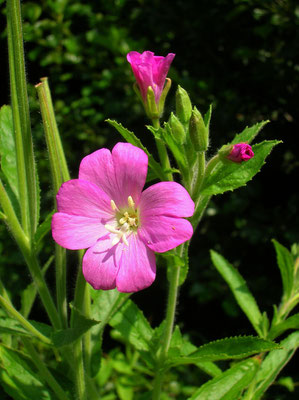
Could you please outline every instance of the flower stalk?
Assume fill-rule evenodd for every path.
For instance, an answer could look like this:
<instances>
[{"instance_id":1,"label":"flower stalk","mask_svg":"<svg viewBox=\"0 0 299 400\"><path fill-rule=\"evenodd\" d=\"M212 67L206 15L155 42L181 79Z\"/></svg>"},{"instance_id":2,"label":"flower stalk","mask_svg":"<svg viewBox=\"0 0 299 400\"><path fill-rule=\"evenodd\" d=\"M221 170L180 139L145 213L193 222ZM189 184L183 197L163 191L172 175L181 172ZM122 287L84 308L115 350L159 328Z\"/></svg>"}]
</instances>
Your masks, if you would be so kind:
<instances>
[{"instance_id":1,"label":"flower stalk","mask_svg":"<svg viewBox=\"0 0 299 400\"><path fill-rule=\"evenodd\" d=\"M8 47L9 51L9 65L11 85L11 94L13 109L13 116L17 156L18 179L20 192L22 219L22 225L27 235L33 239L38 221L38 197L39 195L37 187L36 171L34 158L29 109L25 68L21 15L20 0L7 0Z\"/></svg>"}]
</instances>

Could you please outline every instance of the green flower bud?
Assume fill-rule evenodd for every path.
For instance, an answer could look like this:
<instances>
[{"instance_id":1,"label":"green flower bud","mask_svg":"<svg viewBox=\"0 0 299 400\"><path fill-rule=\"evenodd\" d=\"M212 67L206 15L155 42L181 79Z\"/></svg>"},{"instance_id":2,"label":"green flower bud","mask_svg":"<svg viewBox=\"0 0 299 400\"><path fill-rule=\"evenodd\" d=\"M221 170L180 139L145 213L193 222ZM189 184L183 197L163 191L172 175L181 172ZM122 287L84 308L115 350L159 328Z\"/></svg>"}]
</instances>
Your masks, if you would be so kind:
<instances>
[{"instance_id":1,"label":"green flower bud","mask_svg":"<svg viewBox=\"0 0 299 400\"><path fill-rule=\"evenodd\" d=\"M178 118L172 112L169 119L169 124L173 134L173 136L175 140L178 144L184 144L185 142L186 137L186 133L184 128L182 124Z\"/></svg>"},{"instance_id":2,"label":"green flower bud","mask_svg":"<svg viewBox=\"0 0 299 400\"><path fill-rule=\"evenodd\" d=\"M178 88L176 92L176 114L182 123L189 123L192 111L192 105L189 96L185 90L182 87L178 86Z\"/></svg>"},{"instance_id":3,"label":"green flower bud","mask_svg":"<svg viewBox=\"0 0 299 400\"><path fill-rule=\"evenodd\" d=\"M206 151L208 147L209 133L209 131L204 122L203 118L201 114L195 106L194 108L190 119L189 128L190 138L193 145L196 151Z\"/></svg>"}]
</instances>

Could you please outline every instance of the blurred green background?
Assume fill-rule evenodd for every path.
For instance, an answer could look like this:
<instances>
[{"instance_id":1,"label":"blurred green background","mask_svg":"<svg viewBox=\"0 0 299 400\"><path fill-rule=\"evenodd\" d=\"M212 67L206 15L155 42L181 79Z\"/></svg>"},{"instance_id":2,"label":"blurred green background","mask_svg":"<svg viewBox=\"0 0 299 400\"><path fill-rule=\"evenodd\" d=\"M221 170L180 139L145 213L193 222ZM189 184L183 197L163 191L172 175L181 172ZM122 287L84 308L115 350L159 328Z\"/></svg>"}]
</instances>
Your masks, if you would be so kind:
<instances>
[{"instance_id":1,"label":"blurred green background","mask_svg":"<svg viewBox=\"0 0 299 400\"><path fill-rule=\"evenodd\" d=\"M34 139L43 197L43 216L52 205L48 166L40 115L34 86L43 75L49 77L58 122L72 176L77 177L79 163L83 156L103 146L110 148L122 138L105 122L106 118L116 119L139 136L149 149L155 152L152 137L144 126L148 122L132 88L134 79L125 55L132 50L149 50L164 56L169 52L177 53L169 74L173 86L168 96L165 119L174 108L174 94L178 84L187 90L194 104L204 113L213 102L210 155L248 125L267 119L272 120L259 135L260 140L280 139L284 142L275 148L262 170L246 188L214 198L192 242L190 260L190 273L180 293L177 321L197 344L227 335L254 334L249 323L239 310L225 284L212 266L209 256L209 249L214 248L237 266L255 295L262 310L272 313L272 303L279 303L281 292L279 274L271 241L273 237L287 247L298 240L298 133L299 55L299 6L297 1L285 0L150 0L137 1L125 0L43 0L29 1L23 0L24 34ZM28 274L24 271L22 259L16 251L2 224L0 230L0 274L5 275L9 267L11 278L7 284L14 295L29 282ZM134 296L155 326L163 317L166 279L165 269L161 266L155 283L151 288ZM0 94L2 104L9 103L9 92L6 36L4 30L1 36L1 73L3 89ZM69 269L70 293L73 289L75 265ZM52 240L50 235L44 253L51 252ZM2 0L1 22L5 25L4 4Z\"/></svg>"}]
</instances>

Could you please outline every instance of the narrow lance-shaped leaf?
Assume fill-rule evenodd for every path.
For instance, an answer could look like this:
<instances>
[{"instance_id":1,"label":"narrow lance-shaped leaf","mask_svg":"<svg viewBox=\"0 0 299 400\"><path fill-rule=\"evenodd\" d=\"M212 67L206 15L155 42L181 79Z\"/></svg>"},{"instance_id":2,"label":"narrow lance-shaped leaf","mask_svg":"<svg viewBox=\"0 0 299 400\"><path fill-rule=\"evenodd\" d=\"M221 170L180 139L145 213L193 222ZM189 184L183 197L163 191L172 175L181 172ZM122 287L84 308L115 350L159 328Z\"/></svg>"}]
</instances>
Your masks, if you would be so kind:
<instances>
[{"instance_id":1,"label":"narrow lance-shaped leaf","mask_svg":"<svg viewBox=\"0 0 299 400\"><path fill-rule=\"evenodd\" d=\"M109 124L116 128L117 131L122 135L125 140L133 145L138 147L142 149L148 156L149 162L149 166L155 174L157 178L158 178L163 181L167 179L165 175L165 173L159 163L155 161L153 157L143 145L140 140L140 139L136 137L134 133L125 128L120 124L115 121L109 119L107 120L106 120Z\"/></svg>"},{"instance_id":2,"label":"narrow lance-shaped leaf","mask_svg":"<svg viewBox=\"0 0 299 400\"><path fill-rule=\"evenodd\" d=\"M251 336L245 336L243 337L239 337L227 338L208 343L200 347L194 352L187 356L170 358L166 363L166 368L183 364L194 364L201 361L212 361L244 358L257 353L269 351L279 348L277 344L271 341Z\"/></svg>"},{"instance_id":3,"label":"narrow lance-shaped leaf","mask_svg":"<svg viewBox=\"0 0 299 400\"><path fill-rule=\"evenodd\" d=\"M275 240L272 240L275 248L277 259L278 266L280 270L283 286L283 294L285 298L289 298L293 287L294 275L294 262L292 254L282 245Z\"/></svg>"},{"instance_id":4,"label":"narrow lance-shaped leaf","mask_svg":"<svg viewBox=\"0 0 299 400\"><path fill-rule=\"evenodd\" d=\"M254 391L250 398L252 400L259 400L267 389L275 380L278 374L289 361L292 357L299 346L299 332L294 332L285 339L280 343L282 349L271 351L266 357L262 363L260 368L256 376L256 386Z\"/></svg>"},{"instance_id":5,"label":"narrow lance-shaped leaf","mask_svg":"<svg viewBox=\"0 0 299 400\"><path fill-rule=\"evenodd\" d=\"M293 315L284 321L283 321L275 326L271 329L271 338L273 338L273 339L279 336L287 330L292 329L299 329L299 313Z\"/></svg>"},{"instance_id":6,"label":"narrow lance-shaped leaf","mask_svg":"<svg viewBox=\"0 0 299 400\"><path fill-rule=\"evenodd\" d=\"M256 124L250 127L246 127L241 133L236 135L233 140L230 144L235 144L244 142L249 143L251 143L260 131L265 125L269 123L268 119L267 121L263 121Z\"/></svg>"},{"instance_id":7,"label":"narrow lance-shaped leaf","mask_svg":"<svg viewBox=\"0 0 299 400\"><path fill-rule=\"evenodd\" d=\"M261 337L263 333L261 329L262 319L263 318L258 306L253 296L249 290L246 282L237 270L222 256L214 251L211 251L211 257L214 265L229 286L238 304L243 311L246 315L256 331Z\"/></svg>"},{"instance_id":8,"label":"narrow lance-shaped leaf","mask_svg":"<svg viewBox=\"0 0 299 400\"><path fill-rule=\"evenodd\" d=\"M239 398L240 393L250 384L254 377L259 366L259 360L252 358L239 363L230 368L218 376L210 380L198 389L189 400L235 400Z\"/></svg>"},{"instance_id":9,"label":"narrow lance-shaped leaf","mask_svg":"<svg viewBox=\"0 0 299 400\"><path fill-rule=\"evenodd\" d=\"M270 153L274 146L282 142L274 140L272 141L265 141L253 146L254 157L247 161L242 163L225 162L219 162L212 171L211 174L206 177L201 188L201 195L214 195L223 193L230 190L231 191L243 186L255 176L260 170L264 164L266 158Z\"/></svg>"}]
</instances>

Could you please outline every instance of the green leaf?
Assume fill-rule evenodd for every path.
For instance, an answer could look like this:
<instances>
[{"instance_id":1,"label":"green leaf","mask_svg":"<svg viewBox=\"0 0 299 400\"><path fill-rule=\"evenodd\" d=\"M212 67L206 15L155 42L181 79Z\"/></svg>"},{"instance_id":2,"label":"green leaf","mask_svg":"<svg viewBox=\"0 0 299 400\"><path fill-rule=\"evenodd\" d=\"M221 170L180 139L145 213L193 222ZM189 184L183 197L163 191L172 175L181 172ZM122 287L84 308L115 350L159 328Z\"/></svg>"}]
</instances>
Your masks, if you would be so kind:
<instances>
[{"instance_id":1,"label":"green leaf","mask_svg":"<svg viewBox=\"0 0 299 400\"><path fill-rule=\"evenodd\" d=\"M74 313L78 315L73 319L77 322L75 327L57 331L53 332L52 339L54 346L60 347L72 344L76 341L84 334L88 331L95 325L99 323L99 321L89 319L82 315L79 311L74 308Z\"/></svg>"},{"instance_id":2,"label":"green leaf","mask_svg":"<svg viewBox=\"0 0 299 400\"><path fill-rule=\"evenodd\" d=\"M256 386L252 396L250 400L259 400L263 395L263 394L274 381L279 373L292 357L299 346L299 332L294 332L285 339L280 343L282 349L271 351L266 357L262 363L258 372L256 376Z\"/></svg>"},{"instance_id":3,"label":"green leaf","mask_svg":"<svg viewBox=\"0 0 299 400\"><path fill-rule=\"evenodd\" d=\"M106 122L107 122L114 127L115 127L118 132L122 135L125 140L133 145L142 149L148 156L149 164L149 168L155 173L156 177L163 181L167 180L166 175L159 163L155 161L153 157L143 145L140 140L136 137L134 133L130 131L125 128L120 124L113 120L107 119Z\"/></svg>"},{"instance_id":4,"label":"green leaf","mask_svg":"<svg viewBox=\"0 0 299 400\"><path fill-rule=\"evenodd\" d=\"M204 119L204 122L207 128L209 128L210 124L211 117L212 115L212 111L213 107L211 103L207 112L206 112L203 119Z\"/></svg>"},{"instance_id":5,"label":"green leaf","mask_svg":"<svg viewBox=\"0 0 299 400\"><path fill-rule=\"evenodd\" d=\"M37 293L37 291L36 286L34 282L31 282L21 293L21 309L20 311L22 315L26 318L27 318L30 312L36 297ZM53 261L55 256L51 256L43 267L42 270L44 276L46 272Z\"/></svg>"},{"instance_id":6,"label":"green leaf","mask_svg":"<svg viewBox=\"0 0 299 400\"><path fill-rule=\"evenodd\" d=\"M173 357L166 362L166 367L168 368L172 366L184 364L194 364L203 361L212 361L234 359L244 358L257 353L268 351L279 348L279 346L273 342L252 336L246 336L240 337L227 338L208 343L198 348L195 352L183 357Z\"/></svg>"},{"instance_id":7,"label":"green leaf","mask_svg":"<svg viewBox=\"0 0 299 400\"><path fill-rule=\"evenodd\" d=\"M201 195L214 195L223 193L230 190L231 191L243 186L249 181L258 173L265 162L265 158L269 155L274 146L282 142L274 140L272 141L265 141L253 146L254 156L253 158L243 163L219 162L212 171L205 179L201 191Z\"/></svg>"},{"instance_id":8,"label":"green leaf","mask_svg":"<svg viewBox=\"0 0 299 400\"><path fill-rule=\"evenodd\" d=\"M26 330L14 319L7 317L3 318L0 318L0 332L3 333L7 333L12 335L21 336L31 336L31 334Z\"/></svg>"},{"instance_id":9,"label":"green leaf","mask_svg":"<svg viewBox=\"0 0 299 400\"><path fill-rule=\"evenodd\" d=\"M253 358L240 362L206 383L197 390L189 400L234 400L238 399L240 394L251 382L254 377L259 366L259 361Z\"/></svg>"},{"instance_id":10,"label":"green leaf","mask_svg":"<svg viewBox=\"0 0 299 400\"><path fill-rule=\"evenodd\" d=\"M283 321L275 326L271 329L271 337L274 338L278 337L279 336L287 330L292 329L299 329L299 313L296 314Z\"/></svg>"},{"instance_id":11,"label":"green leaf","mask_svg":"<svg viewBox=\"0 0 299 400\"><path fill-rule=\"evenodd\" d=\"M52 211L47 215L45 219L37 228L34 239L36 247L40 244L45 235L51 230L51 225L52 217L55 211Z\"/></svg>"},{"instance_id":12,"label":"green leaf","mask_svg":"<svg viewBox=\"0 0 299 400\"><path fill-rule=\"evenodd\" d=\"M3 346L0 346L0 354L1 364L0 371L0 381L5 391L15 400L31 400L35 399L44 400L55 400L55 397L52 393L43 383L38 376L32 369L26 359L27 358L21 356L21 353Z\"/></svg>"},{"instance_id":13,"label":"green leaf","mask_svg":"<svg viewBox=\"0 0 299 400\"><path fill-rule=\"evenodd\" d=\"M150 347L149 345L151 341L153 334L153 330L147 320L144 316L142 312L132 300L128 300L112 318L109 323L112 327L118 331L123 339L131 344L138 350L149 351Z\"/></svg>"},{"instance_id":14,"label":"green leaf","mask_svg":"<svg viewBox=\"0 0 299 400\"><path fill-rule=\"evenodd\" d=\"M293 288L294 278L294 260L292 254L288 250L288 249L273 239L272 241L274 245L276 253L277 258L277 262L280 270L283 286L283 294L287 300L290 296Z\"/></svg>"},{"instance_id":15,"label":"green leaf","mask_svg":"<svg viewBox=\"0 0 299 400\"><path fill-rule=\"evenodd\" d=\"M246 282L240 274L224 257L212 250L211 251L211 258L214 265L223 278L229 286L238 304L243 311L246 315L256 331L260 337L263 333L261 327L263 321L263 317L255 300L248 288Z\"/></svg>"},{"instance_id":16,"label":"green leaf","mask_svg":"<svg viewBox=\"0 0 299 400\"><path fill-rule=\"evenodd\" d=\"M92 349L91 354L91 371L92 377L96 376L101 366L102 344L102 335L105 327L109 321L116 312L121 306L128 298L130 294L117 292L117 289L105 291L101 290L95 290L91 288L91 296L93 300L93 303L91 307L91 314L93 318L99 320L100 323L91 328L91 345Z\"/></svg>"},{"instance_id":17,"label":"green leaf","mask_svg":"<svg viewBox=\"0 0 299 400\"><path fill-rule=\"evenodd\" d=\"M246 142L251 143L263 127L271 121L267 120L258 123L250 127L246 127L241 133L236 135L232 142L229 144L234 144Z\"/></svg>"},{"instance_id":18,"label":"green leaf","mask_svg":"<svg viewBox=\"0 0 299 400\"><path fill-rule=\"evenodd\" d=\"M186 168L187 164L182 145L177 143L174 139L170 125L168 123L164 123L165 129L161 128L161 127L157 129L151 126L146 126L148 130L150 130L153 134L155 138L161 138L167 145L171 151L176 161L178 166L182 169Z\"/></svg>"},{"instance_id":19,"label":"green leaf","mask_svg":"<svg viewBox=\"0 0 299 400\"><path fill-rule=\"evenodd\" d=\"M170 346L168 353L168 357L170 358L178 356L187 356L197 350L196 346L195 346L190 342L182 336L180 330L178 326L176 326L172 335ZM217 376L222 373L221 369L214 363L210 361L201 361L194 364L203 371L209 375L213 377ZM161 332L162 335L164 333L164 329Z\"/></svg>"},{"instance_id":20,"label":"green leaf","mask_svg":"<svg viewBox=\"0 0 299 400\"><path fill-rule=\"evenodd\" d=\"M16 156L14 134L13 126L12 111L10 106L5 105L0 108L0 145L1 167L2 171L6 178L9 185L17 199L19 199L18 184L18 178L16 160Z\"/></svg>"}]
</instances>

